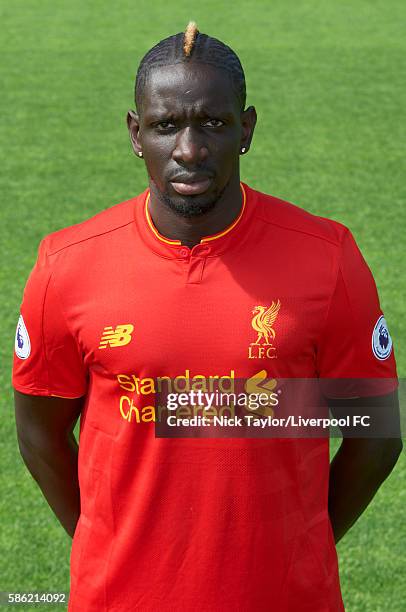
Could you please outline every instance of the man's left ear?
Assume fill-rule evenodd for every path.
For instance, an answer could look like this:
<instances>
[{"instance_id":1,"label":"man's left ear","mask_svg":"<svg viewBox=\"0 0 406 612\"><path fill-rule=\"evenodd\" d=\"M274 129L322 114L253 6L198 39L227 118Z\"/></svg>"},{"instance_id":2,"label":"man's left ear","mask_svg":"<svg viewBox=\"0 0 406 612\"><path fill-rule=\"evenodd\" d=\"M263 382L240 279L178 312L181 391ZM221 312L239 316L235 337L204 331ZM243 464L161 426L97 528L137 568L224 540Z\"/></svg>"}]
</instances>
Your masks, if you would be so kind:
<instances>
[{"instance_id":1,"label":"man's left ear","mask_svg":"<svg viewBox=\"0 0 406 612\"><path fill-rule=\"evenodd\" d=\"M243 154L249 150L253 136L254 131L257 119L255 107L251 106L241 113L242 136L240 146L240 153Z\"/></svg>"},{"instance_id":2,"label":"man's left ear","mask_svg":"<svg viewBox=\"0 0 406 612\"><path fill-rule=\"evenodd\" d=\"M133 110L129 110L126 118L130 139L134 152L137 156L142 157L142 149L141 144L139 140L139 117L137 113Z\"/></svg>"}]
</instances>

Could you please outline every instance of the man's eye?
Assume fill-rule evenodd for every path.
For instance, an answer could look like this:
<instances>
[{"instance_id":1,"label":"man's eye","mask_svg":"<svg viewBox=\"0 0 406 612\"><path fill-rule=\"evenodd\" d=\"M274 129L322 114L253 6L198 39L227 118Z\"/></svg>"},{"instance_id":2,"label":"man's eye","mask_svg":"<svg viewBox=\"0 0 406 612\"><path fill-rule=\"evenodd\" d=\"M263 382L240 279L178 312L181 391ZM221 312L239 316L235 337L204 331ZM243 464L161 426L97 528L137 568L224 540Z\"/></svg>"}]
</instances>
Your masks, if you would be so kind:
<instances>
[{"instance_id":1,"label":"man's eye","mask_svg":"<svg viewBox=\"0 0 406 612\"><path fill-rule=\"evenodd\" d=\"M175 127L172 121L162 121L158 123L157 122L156 127L159 129L165 130L171 128Z\"/></svg>"},{"instance_id":2,"label":"man's eye","mask_svg":"<svg viewBox=\"0 0 406 612\"><path fill-rule=\"evenodd\" d=\"M204 125L208 125L210 127L220 127L225 124L224 123L222 120L214 119L210 119L206 121L205 121Z\"/></svg>"}]
</instances>

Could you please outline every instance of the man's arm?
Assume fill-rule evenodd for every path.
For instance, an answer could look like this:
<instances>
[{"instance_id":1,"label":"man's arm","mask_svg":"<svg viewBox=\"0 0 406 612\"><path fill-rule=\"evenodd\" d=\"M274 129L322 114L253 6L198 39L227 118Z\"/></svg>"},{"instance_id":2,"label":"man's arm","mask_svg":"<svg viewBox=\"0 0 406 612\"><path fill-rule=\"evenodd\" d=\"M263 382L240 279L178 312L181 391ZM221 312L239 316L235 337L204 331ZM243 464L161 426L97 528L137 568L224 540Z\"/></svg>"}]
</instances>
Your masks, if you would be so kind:
<instances>
[{"instance_id":1,"label":"man's arm","mask_svg":"<svg viewBox=\"0 0 406 612\"><path fill-rule=\"evenodd\" d=\"M397 391L386 396L369 398L359 398L348 400L328 400L329 407L334 417L339 418L349 414L370 415L370 427L362 432L363 438L345 437L330 466L329 503L329 512L336 543L340 540L364 511L385 479L389 475L397 461L402 448L399 419L399 405Z\"/></svg>"},{"instance_id":2,"label":"man's arm","mask_svg":"<svg viewBox=\"0 0 406 612\"><path fill-rule=\"evenodd\" d=\"M15 409L18 443L23 460L42 491L48 503L67 532L72 538L80 513L80 494L78 480L78 446L74 437L73 430L82 409L84 398L70 399L54 397L31 396L15 391Z\"/></svg>"}]
</instances>

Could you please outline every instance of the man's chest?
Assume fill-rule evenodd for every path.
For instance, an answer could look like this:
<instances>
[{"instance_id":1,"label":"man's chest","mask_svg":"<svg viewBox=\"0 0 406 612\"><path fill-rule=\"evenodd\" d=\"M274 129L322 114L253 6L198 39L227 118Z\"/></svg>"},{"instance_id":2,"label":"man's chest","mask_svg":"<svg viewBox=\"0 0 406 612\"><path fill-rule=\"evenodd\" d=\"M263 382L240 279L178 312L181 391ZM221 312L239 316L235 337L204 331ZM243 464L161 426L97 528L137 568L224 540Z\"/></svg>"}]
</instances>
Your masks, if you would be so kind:
<instances>
[{"instance_id":1,"label":"man's chest","mask_svg":"<svg viewBox=\"0 0 406 612\"><path fill-rule=\"evenodd\" d=\"M281 262L271 267L255 260L235 257L231 259L209 258L199 262L171 260L155 257L138 264L134 262L124 267L112 260L99 275L90 275L70 291L66 298L66 310L89 370L108 377L131 373L141 376L175 376L184 371L216 375L233 373L237 377L246 377L265 368L271 376L304 377L314 375L315 354L326 311L328 293L326 279L315 280L312 271L298 268L296 273L284 268ZM201 273L190 283L190 269L201 266Z\"/></svg>"}]
</instances>

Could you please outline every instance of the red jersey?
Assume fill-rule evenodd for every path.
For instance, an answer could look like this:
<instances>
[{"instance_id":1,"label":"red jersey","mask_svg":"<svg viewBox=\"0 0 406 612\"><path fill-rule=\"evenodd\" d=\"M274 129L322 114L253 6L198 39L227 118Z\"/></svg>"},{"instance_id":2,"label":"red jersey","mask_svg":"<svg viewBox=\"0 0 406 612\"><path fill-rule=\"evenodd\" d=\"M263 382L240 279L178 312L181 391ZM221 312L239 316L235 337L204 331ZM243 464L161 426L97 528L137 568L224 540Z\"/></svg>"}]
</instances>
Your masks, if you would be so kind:
<instances>
[{"instance_id":1,"label":"red jersey","mask_svg":"<svg viewBox=\"0 0 406 612\"><path fill-rule=\"evenodd\" d=\"M343 610L335 546L327 508L329 469L329 439L157 438L154 427L154 397L158 380L207 385L210 380L249 378L260 372L271 378L379 379L373 393L384 394L394 390L396 373L392 344L380 307L373 278L348 229L337 222L314 216L293 205L242 185L243 207L232 225L216 235L206 237L191 249L159 235L148 212L148 189L137 197L113 207L80 224L49 235L41 243L38 260L27 283L17 328L13 386L24 394L86 398L80 426L79 471L81 514L74 536L71 557L71 588L69 606L70 612L183 611L256 611L334 612ZM266 332L259 325L261 308L273 314ZM368 393L362 386L350 395Z\"/></svg>"}]
</instances>

